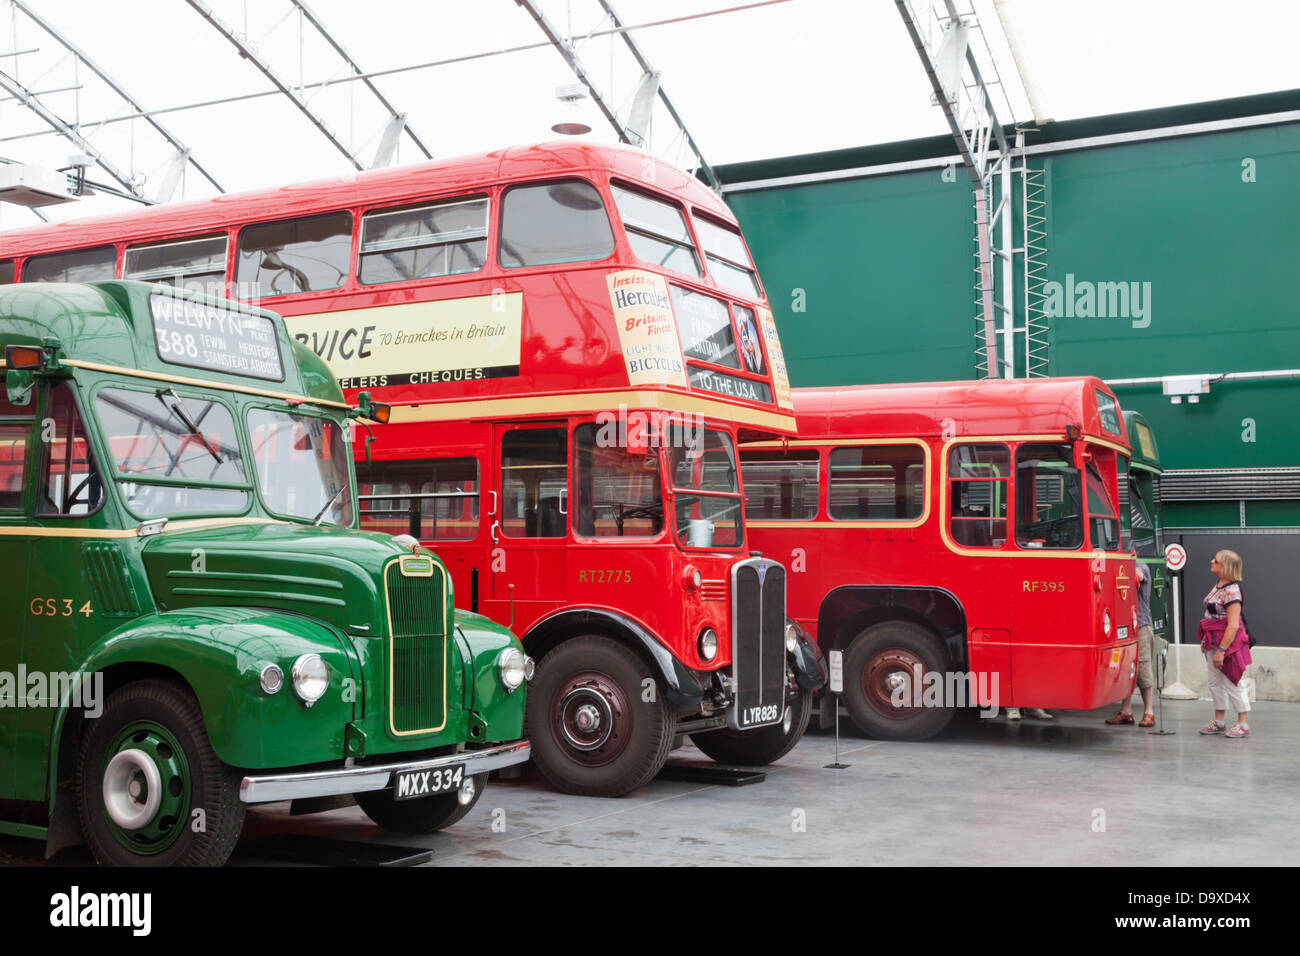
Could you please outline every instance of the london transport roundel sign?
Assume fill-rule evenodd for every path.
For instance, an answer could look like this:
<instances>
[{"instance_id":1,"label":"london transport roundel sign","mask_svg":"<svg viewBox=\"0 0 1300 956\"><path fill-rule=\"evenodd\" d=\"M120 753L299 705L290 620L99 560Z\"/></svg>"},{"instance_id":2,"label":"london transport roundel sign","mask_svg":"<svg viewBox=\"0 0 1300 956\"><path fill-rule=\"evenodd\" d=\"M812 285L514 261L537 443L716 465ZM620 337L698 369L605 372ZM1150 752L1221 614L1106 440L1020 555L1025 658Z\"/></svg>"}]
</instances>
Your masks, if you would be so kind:
<instances>
[{"instance_id":1,"label":"london transport roundel sign","mask_svg":"<svg viewBox=\"0 0 1300 956\"><path fill-rule=\"evenodd\" d=\"M1182 545L1175 543L1171 543L1165 547L1165 558L1167 566L1171 571L1179 571L1184 567L1187 561L1187 553Z\"/></svg>"}]
</instances>

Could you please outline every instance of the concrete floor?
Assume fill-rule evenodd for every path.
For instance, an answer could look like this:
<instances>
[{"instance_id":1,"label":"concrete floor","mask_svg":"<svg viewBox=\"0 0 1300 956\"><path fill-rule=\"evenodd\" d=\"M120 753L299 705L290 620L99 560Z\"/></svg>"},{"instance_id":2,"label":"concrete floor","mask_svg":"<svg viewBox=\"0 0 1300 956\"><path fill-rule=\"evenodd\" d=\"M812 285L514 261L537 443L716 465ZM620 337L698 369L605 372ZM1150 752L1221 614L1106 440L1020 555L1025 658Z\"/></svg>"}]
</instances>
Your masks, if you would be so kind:
<instances>
[{"instance_id":1,"label":"concrete floor","mask_svg":"<svg viewBox=\"0 0 1300 956\"><path fill-rule=\"evenodd\" d=\"M582 798L555 791L533 770L520 781L492 781L470 816L443 833L424 838L382 833L356 807L291 819L284 804L251 811L244 841L269 833L292 832L433 848L435 865L709 865L732 864L843 865L954 865L1019 864L1200 865L1231 858L1234 865L1294 864L1300 857L1300 829L1295 823L1300 777L1294 755L1300 747L1300 704L1264 701L1255 706L1250 739L1230 740L1196 734L1211 713L1208 701L1164 701L1165 726L1175 734L1159 738L1133 726L1110 728L1100 722L1114 710L1060 713L1055 721L982 721L964 714L940 737L921 743L885 743L844 733L840 754L849 769L829 770L835 741L832 734L812 732L758 784L738 788L658 780L622 799ZM688 742L672 760L707 762ZM6 839L10 862L37 862ZM66 851L57 863L84 863L83 851ZM259 865L238 851L232 865ZM1212 821L1226 813L1241 819L1234 823Z\"/></svg>"}]
</instances>

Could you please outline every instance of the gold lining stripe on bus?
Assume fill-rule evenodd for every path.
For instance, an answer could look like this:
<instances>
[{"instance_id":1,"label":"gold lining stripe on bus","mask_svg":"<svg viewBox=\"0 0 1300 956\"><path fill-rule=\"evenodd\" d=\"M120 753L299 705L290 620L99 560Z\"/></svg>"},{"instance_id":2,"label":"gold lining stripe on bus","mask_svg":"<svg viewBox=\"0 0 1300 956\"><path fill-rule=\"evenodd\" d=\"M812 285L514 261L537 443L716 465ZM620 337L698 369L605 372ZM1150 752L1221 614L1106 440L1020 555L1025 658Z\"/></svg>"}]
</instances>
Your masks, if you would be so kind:
<instances>
[{"instance_id":1,"label":"gold lining stripe on bus","mask_svg":"<svg viewBox=\"0 0 1300 956\"><path fill-rule=\"evenodd\" d=\"M1092 560L1098 558L1131 559L1135 556L1127 552L1081 551L1059 551L1044 549L971 548L959 545L950 538L948 526L950 521L944 519L948 512L948 489L947 462L949 450L953 445L987 442L1065 441L1061 435L1018 435L1014 436L963 436L946 441L941 449L940 463L941 473L937 476L940 482L940 514L939 527L941 539L947 549L959 555L980 557L1037 558ZM1084 440L1107 444L1102 440L1089 437ZM1129 450L1111 445L1127 454Z\"/></svg>"},{"instance_id":2,"label":"gold lining stripe on bus","mask_svg":"<svg viewBox=\"0 0 1300 956\"><path fill-rule=\"evenodd\" d=\"M914 440L925 440L899 436L894 438L829 440L823 439L794 439L784 442L780 440L768 440L744 443L743 448L822 447L837 447L870 444L892 443ZM1023 435L978 437L958 436L949 441L1068 441L1064 433L1056 435ZM1132 453L1130 448L1107 439L1085 434L1080 440L1097 444L1107 447L1127 455Z\"/></svg>"},{"instance_id":3,"label":"gold lining stripe on bus","mask_svg":"<svg viewBox=\"0 0 1300 956\"><path fill-rule=\"evenodd\" d=\"M79 360L63 359L60 363L66 366L107 373L225 391L229 391L280 400L295 404L308 404L345 409L351 408L346 403L228 383L192 378L145 370L132 369Z\"/></svg>"},{"instance_id":4,"label":"gold lining stripe on bus","mask_svg":"<svg viewBox=\"0 0 1300 956\"><path fill-rule=\"evenodd\" d=\"M0 525L0 536L88 538L98 538L109 539L138 537L138 528L124 529L93 529L89 528ZM255 517L234 517L228 518L189 519L168 523L159 534L165 534L177 531L192 531L218 527L261 524L291 524L292 522L275 519Z\"/></svg>"},{"instance_id":5,"label":"gold lining stripe on bus","mask_svg":"<svg viewBox=\"0 0 1300 956\"><path fill-rule=\"evenodd\" d=\"M618 390L600 392L491 399L452 400L406 405L392 405L389 423L416 423L523 414L552 416L600 411L615 411L621 404L630 409L693 413L712 418L777 431L794 430L793 415L767 412L700 397L659 390Z\"/></svg>"},{"instance_id":6,"label":"gold lining stripe on bus","mask_svg":"<svg viewBox=\"0 0 1300 956\"><path fill-rule=\"evenodd\" d=\"M826 508L828 517L824 519L787 521L783 520L747 519L747 524L769 528L818 528L911 529L923 526L929 520L931 505L931 448L923 438L904 438L853 439L835 443L828 447L832 450L842 447L858 447L880 445L916 445L922 448L924 455L924 491L923 510L919 518L906 520L836 519L829 517L829 482L826 487ZM741 450L755 447L780 448L783 443L779 441L771 442L744 443ZM827 444L808 440L788 442L790 447L813 447ZM818 494L818 513L822 505L820 459L819 455ZM829 473L829 458L826 466Z\"/></svg>"}]
</instances>

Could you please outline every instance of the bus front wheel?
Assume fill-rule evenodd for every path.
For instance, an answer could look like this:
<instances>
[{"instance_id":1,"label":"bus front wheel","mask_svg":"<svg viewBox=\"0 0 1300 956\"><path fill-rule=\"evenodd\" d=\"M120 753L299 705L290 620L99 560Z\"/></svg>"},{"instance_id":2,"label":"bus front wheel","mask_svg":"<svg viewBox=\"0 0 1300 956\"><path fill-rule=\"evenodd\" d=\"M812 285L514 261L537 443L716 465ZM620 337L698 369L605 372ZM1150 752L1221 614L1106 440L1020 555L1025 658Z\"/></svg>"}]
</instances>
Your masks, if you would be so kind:
<instances>
[{"instance_id":1,"label":"bus front wheel","mask_svg":"<svg viewBox=\"0 0 1300 956\"><path fill-rule=\"evenodd\" d=\"M675 720L663 697L657 677L639 655L620 642L599 634L574 637L556 646L541 659L527 696L525 725L534 764L551 783L569 793L590 796L621 796L652 780L667 760L675 735Z\"/></svg>"},{"instance_id":2,"label":"bus front wheel","mask_svg":"<svg viewBox=\"0 0 1300 956\"><path fill-rule=\"evenodd\" d=\"M917 741L927 739L945 728L954 716L955 710L951 701L935 700L933 692L926 694L927 675L936 674L940 690L948 685L946 677L951 665L945 646L938 636L917 624L900 621L888 621L869 627L854 638L847 647L844 660L844 703L855 725L863 732L878 739Z\"/></svg>"},{"instance_id":3,"label":"bus front wheel","mask_svg":"<svg viewBox=\"0 0 1300 956\"><path fill-rule=\"evenodd\" d=\"M486 786L487 774L482 772L469 778L470 785L439 795L397 801L391 789L356 793L355 799L365 814L376 824L384 829L400 833L423 834L432 833L452 825L465 817L474 808Z\"/></svg>"},{"instance_id":4,"label":"bus front wheel","mask_svg":"<svg viewBox=\"0 0 1300 956\"><path fill-rule=\"evenodd\" d=\"M197 701L187 689L168 681L151 679L128 684L109 697L100 716L91 722L81 744L76 776L77 804L83 832L98 863L113 866L221 866L231 855L242 826L245 808L239 800L239 774L222 763L211 747Z\"/></svg>"},{"instance_id":5,"label":"bus front wheel","mask_svg":"<svg viewBox=\"0 0 1300 956\"><path fill-rule=\"evenodd\" d=\"M807 728L812 710L812 691L800 687L798 695L787 700L783 721L751 731L719 730L691 735L692 742L707 756L720 763L747 766L765 766L785 756L797 743Z\"/></svg>"}]
</instances>

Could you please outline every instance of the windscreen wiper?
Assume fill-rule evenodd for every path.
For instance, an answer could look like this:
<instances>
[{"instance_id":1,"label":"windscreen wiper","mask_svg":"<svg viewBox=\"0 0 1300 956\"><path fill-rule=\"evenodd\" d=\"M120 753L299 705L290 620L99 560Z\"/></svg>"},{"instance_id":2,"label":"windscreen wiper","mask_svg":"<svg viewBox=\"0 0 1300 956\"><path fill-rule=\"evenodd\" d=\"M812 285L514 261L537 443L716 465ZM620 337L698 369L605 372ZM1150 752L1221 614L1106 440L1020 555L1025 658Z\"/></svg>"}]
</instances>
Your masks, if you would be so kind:
<instances>
[{"instance_id":1,"label":"windscreen wiper","mask_svg":"<svg viewBox=\"0 0 1300 956\"><path fill-rule=\"evenodd\" d=\"M159 400L177 416L190 433L198 436L205 448L218 464L222 464L224 460L220 454L213 446L185 410L182 401L173 388L159 389L156 394ZM164 396L169 396L173 401L169 404Z\"/></svg>"},{"instance_id":2,"label":"windscreen wiper","mask_svg":"<svg viewBox=\"0 0 1300 956\"><path fill-rule=\"evenodd\" d=\"M344 481L329 499L317 514L313 521L313 525L319 525L323 519L325 514L334 504L342 493L347 489L348 485Z\"/></svg>"}]
</instances>

